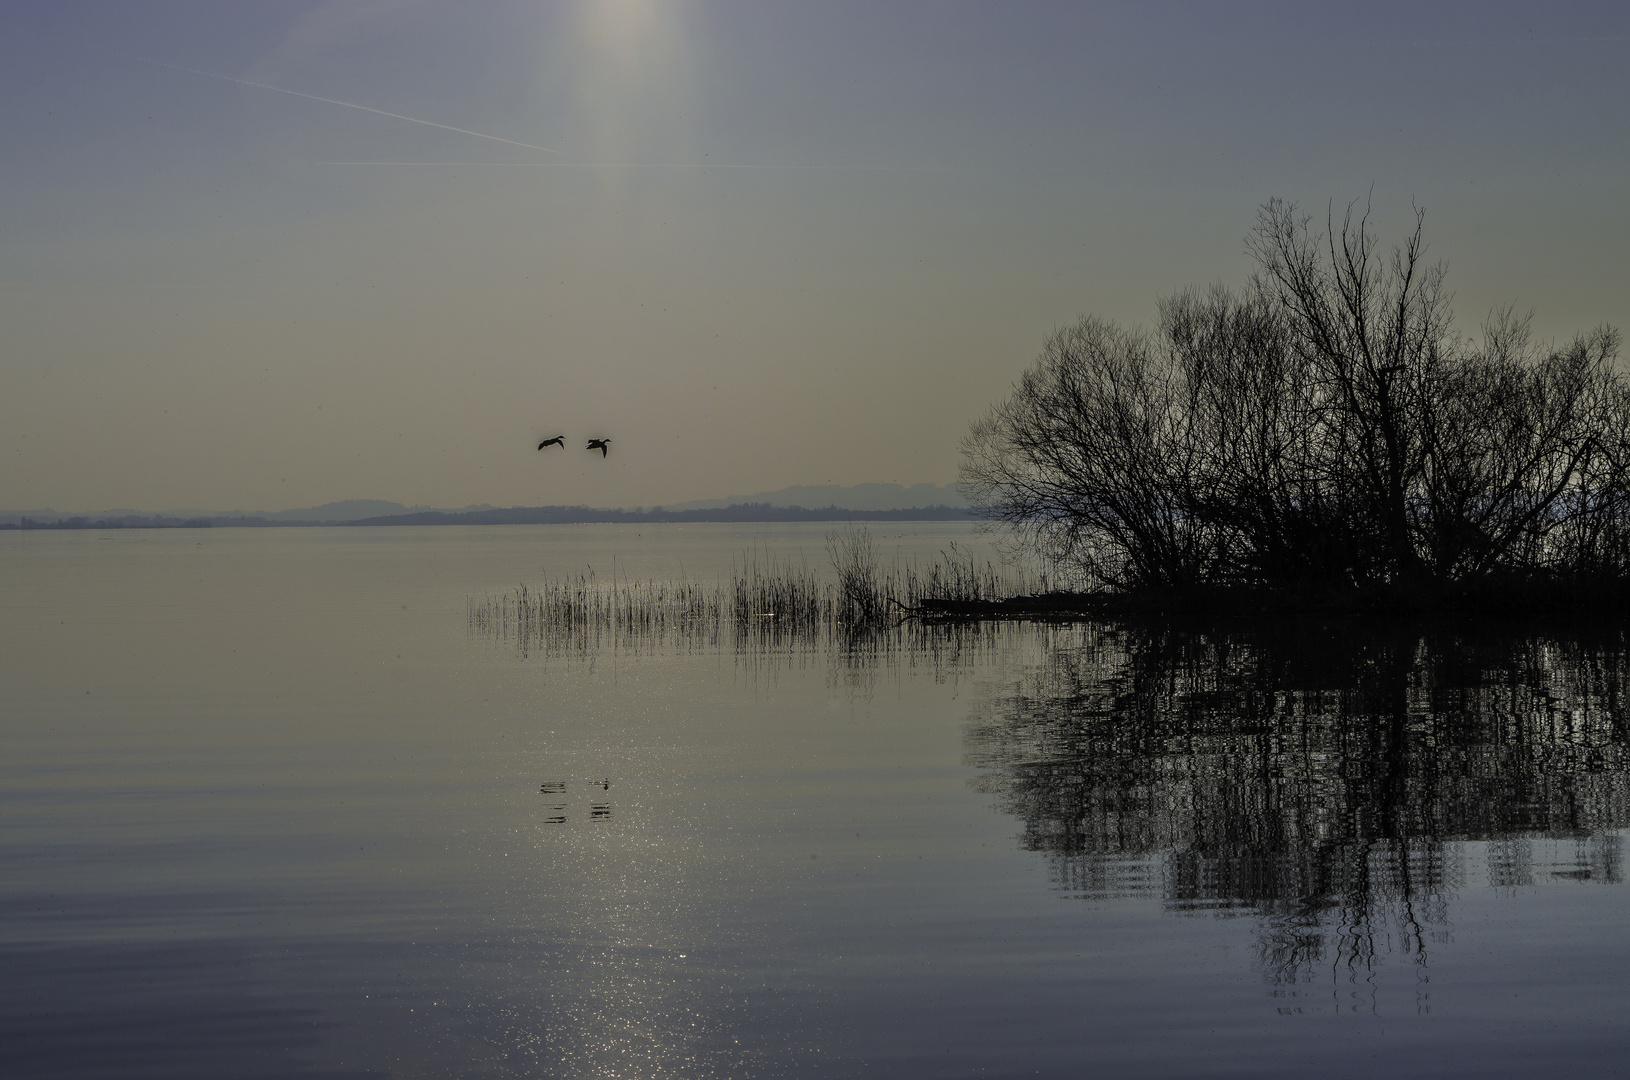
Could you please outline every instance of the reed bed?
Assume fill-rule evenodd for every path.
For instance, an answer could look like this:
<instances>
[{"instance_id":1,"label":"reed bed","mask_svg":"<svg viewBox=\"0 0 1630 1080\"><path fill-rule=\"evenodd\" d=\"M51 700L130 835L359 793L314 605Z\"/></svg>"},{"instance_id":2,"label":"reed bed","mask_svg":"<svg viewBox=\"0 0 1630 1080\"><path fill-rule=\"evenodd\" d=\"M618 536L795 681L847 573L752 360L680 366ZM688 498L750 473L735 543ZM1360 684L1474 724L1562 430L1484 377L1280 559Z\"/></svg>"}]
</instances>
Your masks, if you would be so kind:
<instances>
[{"instance_id":1,"label":"reed bed","mask_svg":"<svg viewBox=\"0 0 1630 1080\"><path fill-rule=\"evenodd\" d=\"M590 573L470 601L469 622L472 632L515 642L523 648L547 649L601 645L656 646L663 643L712 644L729 639L739 647L774 648L831 641L847 648L861 647L879 631L899 626L928 600L995 600L1047 590L1048 575L979 561L952 546L926 567L910 563L881 568L875 542L863 527L828 536L831 575L763 554L746 553L728 582L603 580Z\"/></svg>"},{"instance_id":2,"label":"reed bed","mask_svg":"<svg viewBox=\"0 0 1630 1080\"><path fill-rule=\"evenodd\" d=\"M810 568L771 560L761 563L755 558L744 559L742 570L733 572L729 588L731 616L738 626L754 625L756 621L774 619L778 628L813 630L829 618L831 605L831 588Z\"/></svg>"},{"instance_id":3,"label":"reed bed","mask_svg":"<svg viewBox=\"0 0 1630 1080\"><path fill-rule=\"evenodd\" d=\"M677 637L696 642L716 641L726 618L727 597L723 586L686 581L605 581L591 573L530 586L521 585L511 592L469 601L468 616L470 629L485 636L514 641L523 648L577 645L660 643Z\"/></svg>"},{"instance_id":4,"label":"reed bed","mask_svg":"<svg viewBox=\"0 0 1630 1080\"><path fill-rule=\"evenodd\" d=\"M926 601L995 601L1044 593L1060 587L1059 572L1025 565L998 566L963 553L953 544L926 568L911 564L899 571L899 603L909 609L916 609Z\"/></svg>"}]
</instances>

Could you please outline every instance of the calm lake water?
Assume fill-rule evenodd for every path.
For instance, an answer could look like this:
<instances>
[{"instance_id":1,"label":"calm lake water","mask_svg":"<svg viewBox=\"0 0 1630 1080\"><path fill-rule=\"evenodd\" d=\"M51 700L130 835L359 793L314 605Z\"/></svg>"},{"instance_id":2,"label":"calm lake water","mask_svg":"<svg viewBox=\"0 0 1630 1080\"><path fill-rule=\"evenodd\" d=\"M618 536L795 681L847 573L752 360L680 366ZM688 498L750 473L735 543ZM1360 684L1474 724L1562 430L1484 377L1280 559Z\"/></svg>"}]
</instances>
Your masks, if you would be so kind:
<instances>
[{"instance_id":1,"label":"calm lake water","mask_svg":"<svg viewBox=\"0 0 1630 1080\"><path fill-rule=\"evenodd\" d=\"M1622 879L1630 800L1630 650L1620 631L1459 624L1368 628L1311 621L1210 632L1100 625L911 626L862 638L707 635L531 641L471 628L470 601L563 574L716 580L751 552L825 566L824 524L0 533L0 1074L10 1077L1437 1076L1620 1075L1630 1070L1630 895ZM964 524L878 524L871 531L887 560L983 547Z\"/></svg>"}]
</instances>

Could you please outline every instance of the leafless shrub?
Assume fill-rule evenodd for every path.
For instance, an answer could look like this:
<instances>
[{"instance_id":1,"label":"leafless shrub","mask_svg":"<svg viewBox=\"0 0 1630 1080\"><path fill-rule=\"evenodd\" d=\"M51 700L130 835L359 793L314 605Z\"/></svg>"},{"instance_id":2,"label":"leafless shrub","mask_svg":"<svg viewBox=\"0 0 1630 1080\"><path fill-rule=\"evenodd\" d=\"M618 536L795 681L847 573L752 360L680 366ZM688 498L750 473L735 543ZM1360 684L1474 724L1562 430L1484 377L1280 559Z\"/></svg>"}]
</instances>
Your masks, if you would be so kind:
<instances>
[{"instance_id":1,"label":"leafless shrub","mask_svg":"<svg viewBox=\"0 0 1630 1080\"><path fill-rule=\"evenodd\" d=\"M1338 227L1332 211L1320 232L1290 204L1273 199L1263 207L1247 245L1261 268L1245 290L1185 291L1162 301L1156 331L1127 330L1091 316L1053 335L1008 398L973 426L963 445L962 486L972 502L1053 558L1072 562L1112 588L1176 590L1233 585L1354 589L1473 583L1518 575L1533 579L1630 574L1630 387L1614 368L1620 336L1605 326L1554 349L1534 346L1527 317L1496 311L1476 341L1455 331L1442 264L1426 264L1421 212L1403 243L1383 258L1367 217L1350 206Z\"/></svg>"}]
</instances>

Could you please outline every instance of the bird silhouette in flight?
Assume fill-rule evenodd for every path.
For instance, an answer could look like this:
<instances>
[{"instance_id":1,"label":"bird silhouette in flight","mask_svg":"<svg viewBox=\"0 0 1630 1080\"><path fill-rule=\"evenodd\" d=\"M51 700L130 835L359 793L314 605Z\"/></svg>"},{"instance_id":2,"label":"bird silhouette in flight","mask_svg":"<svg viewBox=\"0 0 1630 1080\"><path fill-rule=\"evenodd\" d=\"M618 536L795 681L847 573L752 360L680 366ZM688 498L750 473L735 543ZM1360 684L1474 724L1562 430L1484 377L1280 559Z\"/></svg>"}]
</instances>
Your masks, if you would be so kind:
<instances>
[{"instance_id":1,"label":"bird silhouette in flight","mask_svg":"<svg viewBox=\"0 0 1630 1080\"><path fill-rule=\"evenodd\" d=\"M553 445L564 447L564 436L562 435L540 442L537 449L541 451L547 447Z\"/></svg>"},{"instance_id":2,"label":"bird silhouette in flight","mask_svg":"<svg viewBox=\"0 0 1630 1080\"><path fill-rule=\"evenodd\" d=\"M590 450L599 449L602 453L603 458L607 455L610 439L590 439L587 444L586 449Z\"/></svg>"}]
</instances>

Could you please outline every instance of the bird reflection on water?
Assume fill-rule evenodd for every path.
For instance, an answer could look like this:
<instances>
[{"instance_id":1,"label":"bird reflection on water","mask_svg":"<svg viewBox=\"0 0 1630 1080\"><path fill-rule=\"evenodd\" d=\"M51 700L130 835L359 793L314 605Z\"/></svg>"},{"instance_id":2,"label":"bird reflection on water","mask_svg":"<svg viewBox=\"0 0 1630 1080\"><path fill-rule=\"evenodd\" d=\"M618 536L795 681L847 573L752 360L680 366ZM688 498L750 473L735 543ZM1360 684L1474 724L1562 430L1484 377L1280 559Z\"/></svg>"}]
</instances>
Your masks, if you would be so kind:
<instances>
[{"instance_id":1,"label":"bird reflection on water","mask_svg":"<svg viewBox=\"0 0 1630 1080\"><path fill-rule=\"evenodd\" d=\"M572 803L565 801L559 801L558 797L567 794L567 783L563 781L543 781L539 787L539 794L556 797L544 802L541 820L544 824L557 825L567 824ZM609 821L612 816L612 805L608 800L589 803L588 819L592 821ZM610 778L602 778L592 782L589 787L609 792Z\"/></svg>"},{"instance_id":2,"label":"bird reflection on water","mask_svg":"<svg viewBox=\"0 0 1630 1080\"><path fill-rule=\"evenodd\" d=\"M1618 884L1623 878L1620 829L1630 822L1630 745L1625 722L1627 655L1622 634L1555 639L1456 629L1324 627L1314 623L1213 633L1085 627L1060 637L1041 662L1004 682L981 703L966 733L967 759L982 770L978 785L1023 823L1021 845L1046 856L1058 886L1086 898L1155 893L1174 914L1247 914L1257 918L1257 961L1268 982L1282 988L1326 978L1356 986L1384 960L1408 960L1422 978L1435 945L1448 941L1449 903L1469 872L1464 841L1485 841L1488 885L1515 886L1549 878ZM1546 867L1534 849L1554 844L1572 857Z\"/></svg>"}]
</instances>

